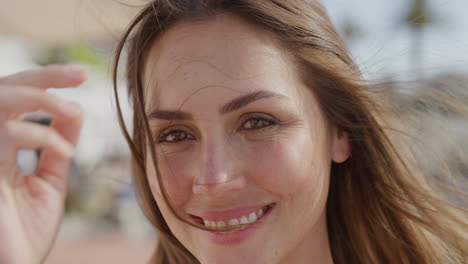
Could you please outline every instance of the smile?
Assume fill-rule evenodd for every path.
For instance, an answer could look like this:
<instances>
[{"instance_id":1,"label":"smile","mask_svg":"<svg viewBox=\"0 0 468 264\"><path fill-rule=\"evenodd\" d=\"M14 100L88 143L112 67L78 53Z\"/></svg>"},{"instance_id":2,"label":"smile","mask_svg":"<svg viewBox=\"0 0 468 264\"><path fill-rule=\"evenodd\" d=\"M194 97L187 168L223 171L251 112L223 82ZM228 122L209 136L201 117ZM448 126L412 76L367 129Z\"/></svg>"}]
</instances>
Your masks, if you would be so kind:
<instances>
[{"instance_id":1,"label":"smile","mask_svg":"<svg viewBox=\"0 0 468 264\"><path fill-rule=\"evenodd\" d=\"M256 233L264 225L261 225L267 217L271 215L271 213L276 205L276 203L272 203L267 205L247 206L234 208L229 210L205 212L198 216L190 215L194 221L214 230L202 230L202 234L208 238L212 243L223 246L234 245L241 244Z\"/></svg>"},{"instance_id":2,"label":"smile","mask_svg":"<svg viewBox=\"0 0 468 264\"><path fill-rule=\"evenodd\" d=\"M255 223L262 219L265 215L271 211L275 204L274 204L269 204L259 208L259 209L249 207L230 210L222 212L216 212L208 213L202 217L198 216L191 215L192 219L196 222L210 228L217 229L226 229L227 226L231 230L227 232L218 231L218 233L229 233L238 231L242 230L246 228L250 225ZM234 214L237 214L237 216L233 217Z\"/></svg>"}]
</instances>

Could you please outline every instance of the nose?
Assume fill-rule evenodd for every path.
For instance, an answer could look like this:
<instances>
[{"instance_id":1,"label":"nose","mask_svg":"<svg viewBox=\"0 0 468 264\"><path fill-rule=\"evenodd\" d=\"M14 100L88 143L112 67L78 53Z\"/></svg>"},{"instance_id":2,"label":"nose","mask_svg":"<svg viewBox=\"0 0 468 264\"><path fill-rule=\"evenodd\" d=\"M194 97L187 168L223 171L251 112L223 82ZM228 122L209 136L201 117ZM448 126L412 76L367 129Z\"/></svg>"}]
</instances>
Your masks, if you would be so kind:
<instances>
[{"instance_id":1,"label":"nose","mask_svg":"<svg viewBox=\"0 0 468 264\"><path fill-rule=\"evenodd\" d=\"M225 142L218 141L218 143L214 142L203 144L200 155L200 166L199 171L194 180L193 185L193 193L199 195L205 195L215 197L221 197L240 190L246 186L246 181L241 164L241 160L235 157L232 147Z\"/></svg>"}]
</instances>

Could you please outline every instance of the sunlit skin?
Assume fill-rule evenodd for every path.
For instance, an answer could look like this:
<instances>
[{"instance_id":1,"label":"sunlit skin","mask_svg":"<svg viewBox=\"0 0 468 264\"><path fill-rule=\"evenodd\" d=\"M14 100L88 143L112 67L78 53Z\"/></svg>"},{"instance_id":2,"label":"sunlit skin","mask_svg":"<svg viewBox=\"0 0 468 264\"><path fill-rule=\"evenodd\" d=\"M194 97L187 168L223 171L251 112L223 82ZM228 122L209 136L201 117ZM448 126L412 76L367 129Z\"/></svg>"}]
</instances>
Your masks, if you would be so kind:
<instances>
[{"instance_id":1,"label":"sunlit skin","mask_svg":"<svg viewBox=\"0 0 468 264\"><path fill-rule=\"evenodd\" d=\"M221 211L242 206L275 204L268 215L257 224L255 229L246 239L232 245L221 245L212 241L210 232L193 227L177 219L169 210L161 194L151 162L147 162L151 189L165 219L173 233L196 258L203 263L333 263L328 240L325 209L328 192L330 168L332 162L342 163L351 155L347 134L338 132L335 127L327 122L311 89L301 82L290 58L281 51L269 35L232 15L220 14L203 22L181 22L169 29L153 46L147 60L144 79L147 91L147 113L151 115L150 124L158 157L160 171L173 208L187 217L191 215L199 216L208 211ZM238 107L228 104L237 98L254 94L258 96ZM168 111L181 111L175 120L169 120Z\"/></svg>"}]
</instances>

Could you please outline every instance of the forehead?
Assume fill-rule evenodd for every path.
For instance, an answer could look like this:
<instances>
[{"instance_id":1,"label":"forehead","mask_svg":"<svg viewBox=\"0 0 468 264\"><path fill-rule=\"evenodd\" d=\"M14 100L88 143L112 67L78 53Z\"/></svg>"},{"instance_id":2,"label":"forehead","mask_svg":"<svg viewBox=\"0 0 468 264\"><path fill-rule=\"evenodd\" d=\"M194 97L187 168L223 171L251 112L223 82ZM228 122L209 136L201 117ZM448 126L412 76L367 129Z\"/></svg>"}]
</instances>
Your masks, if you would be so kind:
<instances>
[{"instance_id":1,"label":"forehead","mask_svg":"<svg viewBox=\"0 0 468 264\"><path fill-rule=\"evenodd\" d=\"M284 94L289 91L283 91L294 76L291 63L272 38L261 30L245 22L241 18L227 14L219 14L214 17L202 22L182 22L175 25L162 35L153 45L146 63L144 77L148 95L156 100L162 96L165 100L159 100L158 104L162 106L167 102L189 97L196 92L205 91L212 94L213 90L223 90L235 94L252 92L259 89L273 91Z\"/></svg>"}]
</instances>

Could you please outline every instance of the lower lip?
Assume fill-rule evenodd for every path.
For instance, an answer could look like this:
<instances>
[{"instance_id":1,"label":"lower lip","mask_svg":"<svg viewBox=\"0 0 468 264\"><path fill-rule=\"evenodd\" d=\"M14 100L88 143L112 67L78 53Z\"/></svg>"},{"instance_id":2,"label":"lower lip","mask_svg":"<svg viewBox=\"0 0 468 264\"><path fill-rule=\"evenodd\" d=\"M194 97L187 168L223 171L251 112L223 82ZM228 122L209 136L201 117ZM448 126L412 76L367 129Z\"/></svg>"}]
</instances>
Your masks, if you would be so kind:
<instances>
[{"instance_id":1,"label":"lower lip","mask_svg":"<svg viewBox=\"0 0 468 264\"><path fill-rule=\"evenodd\" d=\"M267 217L270 215L274 208L272 206L263 216L263 217L253 224L242 230L235 232L223 234L223 233L207 231L202 231L208 234L210 240L214 243L220 245L233 245L240 244L253 235Z\"/></svg>"}]
</instances>

